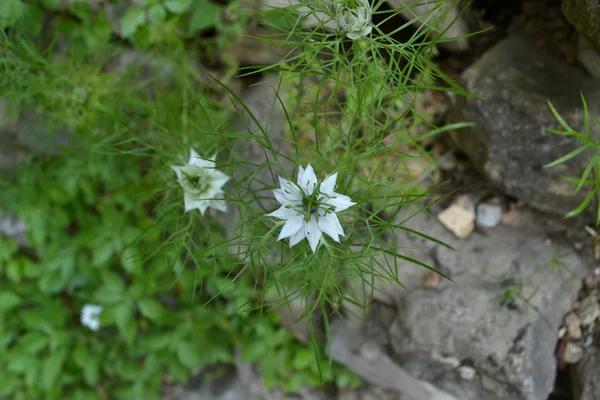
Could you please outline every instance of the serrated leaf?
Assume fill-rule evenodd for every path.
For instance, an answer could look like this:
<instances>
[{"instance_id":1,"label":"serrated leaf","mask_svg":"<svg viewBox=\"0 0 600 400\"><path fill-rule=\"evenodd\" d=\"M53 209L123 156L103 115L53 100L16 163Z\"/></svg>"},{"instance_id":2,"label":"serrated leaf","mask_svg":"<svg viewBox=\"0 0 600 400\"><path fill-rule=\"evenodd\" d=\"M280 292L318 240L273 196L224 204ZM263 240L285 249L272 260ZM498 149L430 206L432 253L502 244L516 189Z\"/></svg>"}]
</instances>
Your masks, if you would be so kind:
<instances>
[{"instance_id":1,"label":"serrated leaf","mask_svg":"<svg viewBox=\"0 0 600 400\"><path fill-rule=\"evenodd\" d=\"M129 7L121 18L120 22L121 24L121 35L125 38L129 38L134 35L140 25L141 26L145 21L145 13L143 9L135 7Z\"/></svg>"},{"instance_id":2,"label":"serrated leaf","mask_svg":"<svg viewBox=\"0 0 600 400\"><path fill-rule=\"evenodd\" d=\"M164 5L167 9L169 11L175 14L179 14L187 12L191 7L192 3L192 0L165 0Z\"/></svg>"},{"instance_id":3,"label":"serrated leaf","mask_svg":"<svg viewBox=\"0 0 600 400\"><path fill-rule=\"evenodd\" d=\"M138 306L142 314L148 318L156 322L160 322L161 319L165 311L165 309L161 303L157 300L153 298L146 298L138 301Z\"/></svg>"},{"instance_id":4,"label":"serrated leaf","mask_svg":"<svg viewBox=\"0 0 600 400\"><path fill-rule=\"evenodd\" d=\"M190 20L188 32L191 34L204 29L216 26L220 22L222 6L211 2L207 2L196 7L193 12Z\"/></svg>"}]
</instances>

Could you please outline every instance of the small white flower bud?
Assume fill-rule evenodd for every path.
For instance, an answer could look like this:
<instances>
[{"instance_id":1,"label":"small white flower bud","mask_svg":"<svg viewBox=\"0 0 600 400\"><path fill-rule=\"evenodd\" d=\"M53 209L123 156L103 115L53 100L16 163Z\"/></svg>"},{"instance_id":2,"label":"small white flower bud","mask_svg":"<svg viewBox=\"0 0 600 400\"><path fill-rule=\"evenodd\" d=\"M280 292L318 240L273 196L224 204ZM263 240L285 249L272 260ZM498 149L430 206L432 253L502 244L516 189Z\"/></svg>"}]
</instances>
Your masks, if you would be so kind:
<instances>
[{"instance_id":1,"label":"small white flower bud","mask_svg":"<svg viewBox=\"0 0 600 400\"><path fill-rule=\"evenodd\" d=\"M372 11L371 6L368 0L338 0L336 7L336 17L339 28L346 32L347 37L353 40L360 39L370 34L372 30L370 24L372 16Z\"/></svg>"}]
</instances>

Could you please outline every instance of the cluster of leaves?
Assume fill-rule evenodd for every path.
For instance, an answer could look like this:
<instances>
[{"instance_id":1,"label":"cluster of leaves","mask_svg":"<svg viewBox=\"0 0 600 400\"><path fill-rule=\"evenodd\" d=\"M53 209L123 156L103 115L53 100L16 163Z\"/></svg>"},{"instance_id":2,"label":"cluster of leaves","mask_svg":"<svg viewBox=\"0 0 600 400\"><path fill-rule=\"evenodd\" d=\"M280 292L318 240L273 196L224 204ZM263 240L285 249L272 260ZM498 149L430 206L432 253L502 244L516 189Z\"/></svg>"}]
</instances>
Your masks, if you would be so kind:
<instances>
[{"instance_id":1,"label":"cluster of leaves","mask_svg":"<svg viewBox=\"0 0 600 400\"><path fill-rule=\"evenodd\" d=\"M589 156L589 161L587 166L580 177L565 176L563 179L568 182L576 185L575 192L578 193L584 186L588 191L588 193L581 203L574 209L565 215L565 219L576 216L587 210L592 201L596 200L596 225L600 225L600 143L593 133L594 126L600 130L600 122L593 116L589 115L587 103L582 92L581 97L582 104L584 128L582 132L570 126L562 117L549 100L548 103L550 110L562 129L547 129L551 132L557 135L570 136L575 138L581 145L569 153L546 165L547 168L556 166L565 163L581 154Z\"/></svg>"},{"instance_id":2,"label":"cluster of leaves","mask_svg":"<svg viewBox=\"0 0 600 400\"><path fill-rule=\"evenodd\" d=\"M38 39L49 32L53 38L57 35L65 39L72 56L79 58L106 49L112 38L119 38L129 40L139 48L164 45L172 45L180 39L191 39L200 32L213 28L218 32L217 43L224 44L233 37L240 34L247 21L239 12L237 3L232 3L226 7L227 18L223 17L224 6L209 0L31 0L5 0L0 3L0 28L12 28L18 32Z\"/></svg>"},{"instance_id":3,"label":"cluster of leaves","mask_svg":"<svg viewBox=\"0 0 600 400\"><path fill-rule=\"evenodd\" d=\"M12 239L0 238L0 370L0 396L18 399L40 399L155 398L165 375L185 382L192 370L214 363L230 363L237 348L245 361L256 362L267 384L276 384L291 392L306 384L357 382L351 373L335 365L330 367L325 355L297 343L291 333L280 329L276 315L263 310L255 303L256 283L252 274L231 275L231 268L236 262L223 247L224 227L215 219L203 219L193 213L182 215L182 199L171 171L161 158L165 152L172 162L173 144L185 131L194 142L207 140L205 127L195 126L220 112L207 105L198 116L186 101L194 89L181 82L162 98L147 98L131 79L126 86L118 77L79 65L66 69L68 64L44 59L26 44L13 46L4 40L1 84L4 99L22 110L33 109L43 113L48 129L68 126L70 146L61 148L60 155L38 154L11 176L4 175L0 183L0 209L13 210L28 226L29 247L20 249ZM96 332L80 325L80 310L84 304L101 304L101 328ZM166 131L171 148L161 148L159 132L153 138L155 147L144 146L139 127L161 126L154 131ZM171 191L173 202L155 194Z\"/></svg>"}]
</instances>

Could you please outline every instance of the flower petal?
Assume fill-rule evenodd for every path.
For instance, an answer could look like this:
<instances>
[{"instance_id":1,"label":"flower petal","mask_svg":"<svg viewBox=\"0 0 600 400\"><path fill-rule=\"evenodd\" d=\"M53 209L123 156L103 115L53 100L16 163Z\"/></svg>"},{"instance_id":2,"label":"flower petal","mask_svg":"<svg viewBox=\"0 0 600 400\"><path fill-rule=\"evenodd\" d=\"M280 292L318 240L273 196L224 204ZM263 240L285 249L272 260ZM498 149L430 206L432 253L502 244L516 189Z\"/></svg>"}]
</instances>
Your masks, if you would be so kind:
<instances>
[{"instance_id":1,"label":"flower petal","mask_svg":"<svg viewBox=\"0 0 600 400\"><path fill-rule=\"evenodd\" d=\"M182 166L171 166L171 167L174 171L176 173L177 177L177 178L180 182L182 178L181 173ZM180 183L181 185L181 182Z\"/></svg>"},{"instance_id":2,"label":"flower petal","mask_svg":"<svg viewBox=\"0 0 600 400\"><path fill-rule=\"evenodd\" d=\"M302 221L303 223L303 215L298 215L300 216L295 216L288 219L283 227L277 240L278 241L291 236L297 233L303 226Z\"/></svg>"},{"instance_id":3,"label":"flower petal","mask_svg":"<svg viewBox=\"0 0 600 400\"><path fill-rule=\"evenodd\" d=\"M339 243L339 239L340 231L341 230L343 236L343 230L336 214L334 213L328 213L323 216L318 218L318 228L324 233L331 237L335 241Z\"/></svg>"},{"instance_id":4,"label":"flower petal","mask_svg":"<svg viewBox=\"0 0 600 400\"><path fill-rule=\"evenodd\" d=\"M186 192L184 194L184 198L185 212L198 208L203 216L210 204L211 200L197 200L190 194Z\"/></svg>"},{"instance_id":5,"label":"flower petal","mask_svg":"<svg viewBox=\"0 0 600 400\"><path fill-rule=\"evenodd\" d=\"M297 244L301 241L306 237L306 223L303 219L302 224L302 228L295 234L291 236L289 242L289 246L290 248Z\"/></svg>"},{"instance_id":6,"label":"flower petal","mask_svg":"<svg viewBox=\"0 0 600 400\"><path fill-rule=\"evenodd\" d=\"M226 203L224 200L212 200L210 203L210 207L223 212L227 212L228 211Z\"/></svg>"},{"instance_id":7,"label":"flower petal","mask_svg":"<svg viewBox=\"0 0 600 400\"><path fill-rule=\"evenodd\" d=\"M318 228L317 218L314 216L312 216L306 225L306 236L308 240L313 253L315 253L318 244L322 236L322 231Z\"/></svg>"},{"instance_id":8,"label":"flower petal","mask_svg":"<svg viewBox=\"0 0 600 400\"><path fill-rule=\"evenodd\" d=\"M333 192L335 188L338 173L336 172L330 176L325 179L321 184L320 189L321 193L328 194L326 195L331 195Z\"/></svg>"},{"instance_id":9,"label":"flower petal","mask_svg":"<svg viewBox=\"0 0 600 400\"><path fill-rule=\"evenodd\" d=\"M205 159L199 156L197 152L193 149L190 149L190 158L188 164L196 166L202 168L214 168L215 166L215 162L210 160Z\"/></svg>"},{"instance_id":10,"label":"flower petal","mask_svg":"<svg viewBox=\"0 0 600 400\"><path fill-rule=\"evenodd\" d=\"M266 214L266 216L274 217L280 219L289 219L298 216L302 216L302 214L292 208L288 208L285 204L277 210L269 214Z\"/></svg>"},{"instance_id":11,"label":"flower petal","mask_svg":"<svg viewBox=\"0 0 600 400\"><path fill-rule=\"evenodd\" d=\"M308 195L311 195L317 183L317 179L313 169L310 162L305 169L303 174L298 176L298 184L303 191Z\"/></svg>"},{"instance_id":12,"label":"flower petal","mask_svg":"<svg viewBox=\"0 0 600 400\"><path fill-rule=\"evenodd\" d=\"M335 207L335 212L343 211L357 203L351 201L350 197L333 192L328 198L327 198L322 201L327 204Z\"/></svg>"},{"instance_id":13,"label":"flower petal","mask_svg":"<svg viewBox=\"0 0 600 400\"><path fill-rule=\"evenodd\" d=\"M349 39L356 40L363 38L367 36L371 33L372 29L372 27L370 26L366 26L359 31L347 32L347 36Z\"/></svg>"},{"instance_id":14,"label":"flower petal","mask_svg":"<svg viewBox=\"0 0 600 400\"><path fill-rule=\"evenodd\" d=\"M302 194L299 187L294 183L283 178L279 177L280 184L283 195L290 201L298 201L302 198Z\"/></svg>"},{"instance_id":15,"label":"flower petal","mask_svg":"<svg viewBox=\"0 0 600 400\"><path fill-rule=\"evenodd\" d=\"M212 170L211 173L213 180L213 185L217 188L221 188L224 184L230 180L230 177L222 172L217 170Z\"/></svg>"}]
</instances>

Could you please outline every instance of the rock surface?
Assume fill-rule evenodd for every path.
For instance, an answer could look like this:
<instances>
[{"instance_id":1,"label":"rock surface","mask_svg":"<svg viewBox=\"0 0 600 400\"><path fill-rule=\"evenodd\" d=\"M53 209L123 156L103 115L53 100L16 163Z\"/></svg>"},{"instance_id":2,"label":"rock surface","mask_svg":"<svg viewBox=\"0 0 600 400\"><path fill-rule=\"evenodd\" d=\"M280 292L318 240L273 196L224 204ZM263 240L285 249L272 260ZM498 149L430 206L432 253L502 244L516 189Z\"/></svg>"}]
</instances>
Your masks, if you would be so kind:
<instances>
[{"instance_id":1,"label":"rock surface","mask_svg":"<svg viewBox=\"0 0 600 400\"><path fill-rule=\"evenodd\" d=\"M505 39L492 48L463 73L460 80L466 90L481 97L457 98L451 114L451 120L470 121L475 124L473 128L456 131L452 134L453 139L471 160L476 168L494 184L506 193L528 203L535 208L563 216L580 204L586 194L583 190L576 195L575 185L565 182L560 176L572 176L579 177L587 165L590 155L585 152L568 162L549 168L543 167L580 146L574 137L556 135L548 131L549 127L559 130L560 126L550 111L547 102L548 98L566 122L576 129L583 130L583 118L580 91L584 93L590 109L590 115L600 115L600 83L592 78L579 68L568 64L565 60L550 56L540 51L531 43L514 36ZM597 128L591 127L592 135L598 135Z\"/></svg>"},{"instance_id":2,"label":"rock surface","mask_svg":"<svg viewBox=\"0 0 600 400\"><path fill-rule=\"evenodd\" d=\"M599 53L600 51L600 0L563 0L562 5L562 12L569 21L579 32L581 34L588 38Z\"/></svg>"},{"instance_id":3,"label":"rock surface","mask_svg":"<svg viewBox=\"0 0 600 400\"><path fill-rule=\"evenodd\" d=\"M581 361L572 370L572 379L574 386L574 394L576 399L583 400L595 400L600 399L600 347L587 348Z\"/></svg>"},{"instance_id":4,"label":"rock surface","mask_svg":"<svg viewBox=\"0 0 600 400\"><path fill-rule=\"evenodd\" d=\"M412 293L398 287L380 285L374 295L378 305L370 307L366 322L353 331L355 336L365 335L373 354L380 367L371 373L375 376L385 377L391 368L378 351L420 382L424 381L462 400L535 400L546 399L553 387L556 369L554 350L557 340L556 333L566 313L573 308L580 286L583 263L573 251L562 246L549 244L541 231L532 224L526 229L501 225L489 231L487 235L475 234L464 240L457 239L429 216L419 214L406 223L408 227L443 241L457 249L452 250L412 235L398 235L395 241L403 254L434 266L456 282L442 280L436 288L420 288L422 268L398 259L397 271L403 283ZM366 361L356 357L354 361L343 363L358 374ZM396 382L404 379L398 374L394 374ZM339 339L332 334L333 345Z\"/></svg>"}]
</instances>

